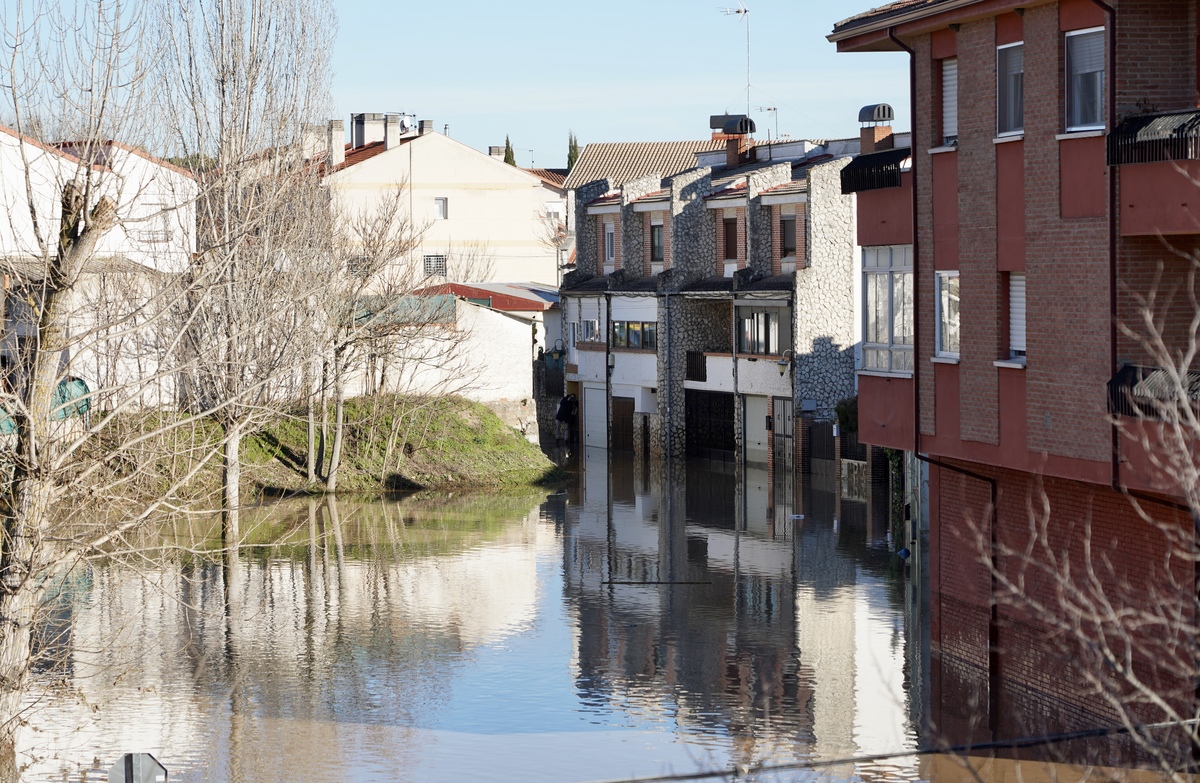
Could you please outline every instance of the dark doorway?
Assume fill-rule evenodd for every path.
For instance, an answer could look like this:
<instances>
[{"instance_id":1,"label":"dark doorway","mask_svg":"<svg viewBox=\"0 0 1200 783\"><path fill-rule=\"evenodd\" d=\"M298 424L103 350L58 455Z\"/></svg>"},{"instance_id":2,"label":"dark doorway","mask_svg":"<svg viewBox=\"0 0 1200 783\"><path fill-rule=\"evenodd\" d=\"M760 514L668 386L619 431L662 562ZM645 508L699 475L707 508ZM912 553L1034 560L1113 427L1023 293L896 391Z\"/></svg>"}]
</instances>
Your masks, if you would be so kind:
<instances>
[{"instance_id":1,"label":"dark doorway","mask_svg":"<svg viewBox=\"0 0 1200 783\"><path fill-rule=\"evenodd\" d=\"M633 420L635 403L633 398L618 397L614 396L612 400L612 418L611 449L614 451L633 452Z\"/></svg>"},{"instance_id":2,"label":"dark doorway","mask_svg":"<svg viewBox=\"0 0 1200 783\"><path fill-rule=\"evenodd\" d=\"M734 394L687 389L685 395L686 450L688 455L710 459L731 460L736 451L735 428L735 399Z\"/></svg>"}]
</instances>

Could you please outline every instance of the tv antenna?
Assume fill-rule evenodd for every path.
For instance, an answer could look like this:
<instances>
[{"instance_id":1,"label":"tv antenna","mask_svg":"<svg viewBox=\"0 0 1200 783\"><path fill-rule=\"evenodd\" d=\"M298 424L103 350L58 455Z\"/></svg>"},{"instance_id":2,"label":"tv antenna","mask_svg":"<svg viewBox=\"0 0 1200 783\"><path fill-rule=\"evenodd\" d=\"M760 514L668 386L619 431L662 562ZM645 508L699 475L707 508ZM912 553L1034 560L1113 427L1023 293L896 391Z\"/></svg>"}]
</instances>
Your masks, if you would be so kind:
<instances>
[{"instance_id":1,"label":"tv antenna","mask_svg":"<svg viewBox=\"0 0 1200 783\"><path fill-rule=\"evenodd\" d=\"M778 108L773 106L758 106L754 107L756 111L774 113L775 119L775 134L777 140L779 137L778 114Z\"/></svg>"},{"instance_id":2,"label":"tv antenna","mask_svg":"<svg viewBox=\"0 0 1200 783\"><path fill-rule=\"evenodd\" d=\"M750 10L743 0L739 0L737 8L727 7L720 9L723 14L727 16L738 16L745 20L746 26L746 38L747 56L746 60L747 64L746 69L746 94L747 108L746 113L749 117L750 109L750 92L751 88L750 69L751 59L749 14Z\"/></svg>"}]
</instances>

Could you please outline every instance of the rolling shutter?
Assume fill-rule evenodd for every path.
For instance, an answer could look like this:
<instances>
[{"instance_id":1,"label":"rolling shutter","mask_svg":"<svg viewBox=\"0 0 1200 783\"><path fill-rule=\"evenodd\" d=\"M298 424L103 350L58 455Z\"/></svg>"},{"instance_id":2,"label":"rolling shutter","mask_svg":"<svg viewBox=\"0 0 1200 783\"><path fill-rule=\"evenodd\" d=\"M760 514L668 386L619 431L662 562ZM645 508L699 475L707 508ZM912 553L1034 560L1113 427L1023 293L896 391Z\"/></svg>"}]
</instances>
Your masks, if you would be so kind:
<instances>
[{"instance_id":1,"label":"rolling shutter","mask_svg":"<svg viewBox=\"0 0 1200 783\"><path fill-rule=\"evenodd\" d=\"M1010 273L1009 278L1009 344L1011 356L1025 356L1026 348L1026 281L1024 273Z\"/></svg>"},{"instance_id":2,"label":"rolling shutter","mask_svg":"<svg viewBox=\"0 0 1200 783\"><path fill-rule=\"evenodd\" d=\"M944 142L950 142L958 137L958 85L957 58L942 59L942 134Z\"/></svg>"}]
</instances>

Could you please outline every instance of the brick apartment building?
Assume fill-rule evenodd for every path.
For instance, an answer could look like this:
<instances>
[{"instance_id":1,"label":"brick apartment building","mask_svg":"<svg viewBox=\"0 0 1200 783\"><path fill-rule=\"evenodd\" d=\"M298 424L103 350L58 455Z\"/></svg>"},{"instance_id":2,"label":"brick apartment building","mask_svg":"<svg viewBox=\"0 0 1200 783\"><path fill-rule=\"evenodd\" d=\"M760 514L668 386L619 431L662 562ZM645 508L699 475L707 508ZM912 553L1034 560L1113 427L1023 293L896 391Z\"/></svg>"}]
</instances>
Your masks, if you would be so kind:
<instances>
[{"instance_id":1,"label":"brick apartment building","mask_svg":"<svg viewBox=\"0 0 1200 783\"><path fill-rule=\"evenodd\" d=\"M1200 244L1200 131L1197 2L1160 0L902 0L842 21L829 37L843 52L908 51L912 68L913 146L861 155L843 174L844 191L856 193L867 317L859 376L860 439L927 456L933 690L931 724L953 742L1113 725L1126 710L1133 720L1164 720L1168 704L1190 715L1195 708L1195 539L1188 500L1195 501L1194 433L1171 423L1194 404L1195 261Z\"/></svg>"}]
</instances>

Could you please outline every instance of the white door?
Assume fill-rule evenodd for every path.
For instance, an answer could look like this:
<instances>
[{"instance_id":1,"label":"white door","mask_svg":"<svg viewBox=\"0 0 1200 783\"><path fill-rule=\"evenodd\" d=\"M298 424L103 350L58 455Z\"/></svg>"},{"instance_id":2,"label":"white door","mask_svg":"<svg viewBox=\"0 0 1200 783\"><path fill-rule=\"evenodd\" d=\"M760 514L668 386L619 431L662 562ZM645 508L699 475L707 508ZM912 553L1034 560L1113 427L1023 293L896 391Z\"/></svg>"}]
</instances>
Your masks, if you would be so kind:
<instances>
[{"instance_id":1,"label":"white door","mask_svg":"<svg viewBox=\"0 0 1200 783\"><path fill-rule=\"evenodd\" d=\"M605 389L601 387L584 387L583 407L584 443L586 447L608 448L608 430L607 403Z\"/></svg>"},{"instance_id":2,"label":"white door","mask_svg":"<svg viewBox=\"0 0 1200 783\"><path fill-rule=\"evenodd\" d=\"M744 434L745 464L750 465L756 465L765 467L767 463L768 435L766 424L766 418L768 414L768 398L760 396L754 396L746 395L744 399Z\"/></svg>"}]
</instances>

